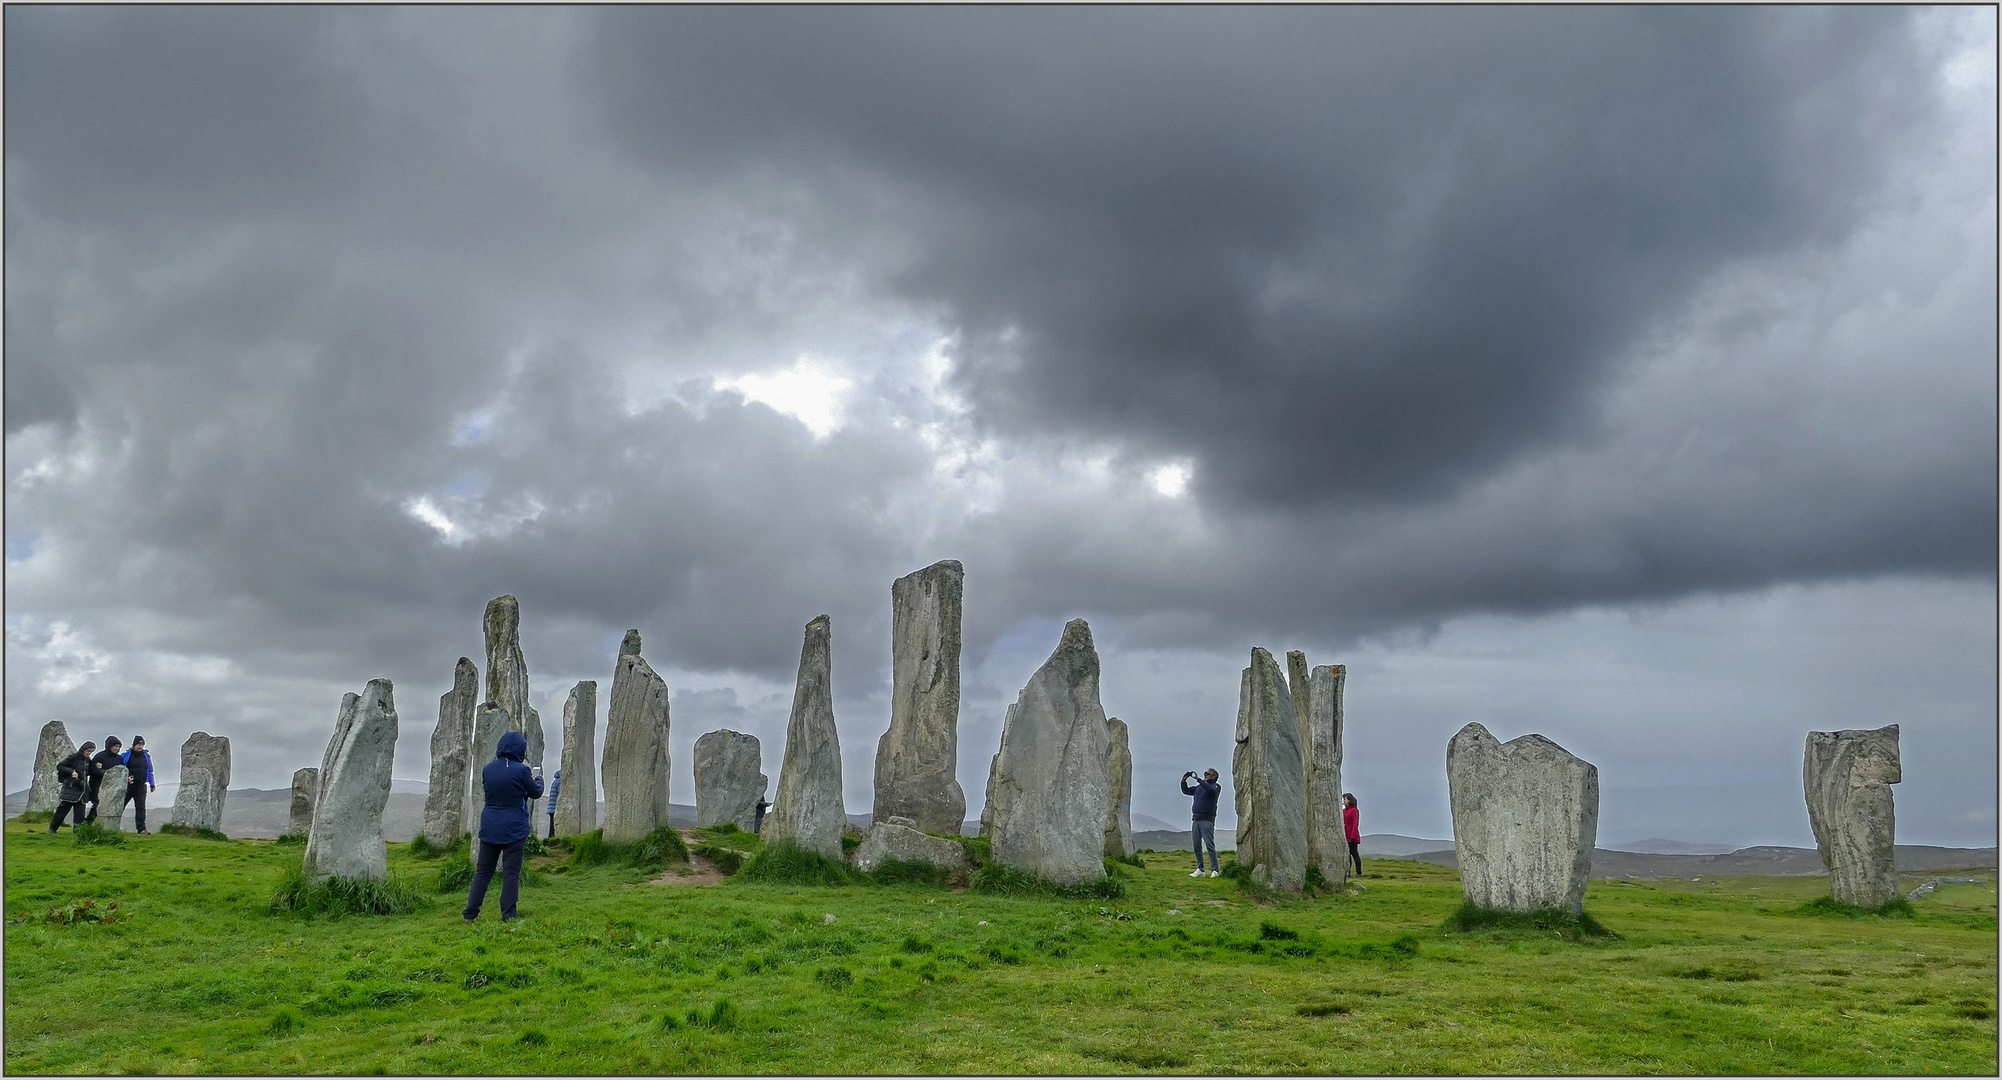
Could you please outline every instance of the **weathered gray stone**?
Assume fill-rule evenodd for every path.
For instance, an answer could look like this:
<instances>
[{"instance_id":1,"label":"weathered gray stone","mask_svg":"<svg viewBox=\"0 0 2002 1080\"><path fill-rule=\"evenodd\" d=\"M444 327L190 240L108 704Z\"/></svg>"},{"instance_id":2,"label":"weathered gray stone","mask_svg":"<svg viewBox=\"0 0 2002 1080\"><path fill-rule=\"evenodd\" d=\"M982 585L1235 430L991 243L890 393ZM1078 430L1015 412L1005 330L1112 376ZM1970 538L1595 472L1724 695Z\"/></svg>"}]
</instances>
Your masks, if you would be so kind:
<instances>
[{"instance_id":1,"label":"weathered gray stone","mask_svg":"<svg viewBox=\"0 0 2002 1080\"><path fill-rule=\"evenodd\" d=\"M1596 768L1540 734L1528 734L1501 744L1480 723L1469 723L1448 743L1447 770L1457 861L1466 900L1482 907L1523 912L1558 908L1580 913L1597 831L1599 788Z\"/></svg>"},{"instance_id":2,"label":"weathered gray stone","mask_svg":"<svg viewBox=\"0 0 2002 1080\"><path fill-rule=\"evenodd\" d=\"M130 799L128 784L129 771L123 764L106 769L101 778L99 803L95 820L101 827L114 831L120 831L122 818Z\"/></svg>"},{"instance_id":3,"label":"weathered gray stone","mask_svg":"<svg viewBox=\"0 0 2002 1080\"><path fill-rule=\"evenodd\" d=\"M297 770L292 778L290 808L287 833L296 836L309 836L313 818L318 789L319 768L308 767Z\"/></svg>"},{"instance_id":4,"label":"weathered gray stone","mask_svg":"<svg viewBox=\"0 0 2002 1080\"><path fill-rule=\"evenodd\" d=\"M1283 675L1268 650L1253 648L1251 666L1242 672L1232 771L1238 825L1236 858L1239 865L1249 869L1252 881L1279 891L1298 892L1304 887L1307 858L1305 773L1299 738L1299 720Z\"/></svg>"},{"instance_id":5,"label":"weathered gray stone","mask_svg":"<svg viewBox=\"0 0 2002 1080\"><path fill-rule=\"evenodd\" d=\"M227 737L216 737L199 731L190 735L181 748L179 785L169 822L190 827L219 831L231 773L230 742Z\"/></svg>"},{"instance_id":6,"label":"weathered gray stone","mask_svg":"<svg viewBox=\"0 0 2002 1080\"><path fill-rule=\"evenodd\" d=\"M1104 834L1104 855L1116 858L1131 858L1135 851L1131 820L1132 776L1132 758L1127 724L1117 718L1107 718L1108 738L1107 771L1110 803Z\"/></svg>"},{"instance_id":7,"label":"weathered gray stone","mask_svg":"<svg viewBox=\"0 0 2002 1080\"><path fill-rule=\"evenodd\" d=\"M909 816L925 831L958 833L964 821L965 795L957 779L957 727L960 699L961 619L964 571L961 563L948 559L894 581L892 587L892 644L893 674L890 729L880 738L875 765L873 817Z\"/></svg>"},{"instance_id":8,"label":"weathered gray stone","mask_svg":"<svg viewBox=\"0 0 2002 1080\"><path fill-rule=\"evenodd\" d=\"M1318 866L1325 880L1334 886L1346 882L1349 867L1342 813L1343 705L1346 671L1344 665L1324 665L1313 668L1308 683L1310 699L1308 741L1303 748L1306 758L1308 862Z\"/></svg>"},{"instance_id":9,"label":"weathered gray stone","mask_svg":"<svg viewBox=\"0 0 2002 1080\"><path fill-rule=\"evenodd\" d=\"M854 853L853 866L864 872L872 871L887 859L928 863L951 872L963 871L969 865L965 848L958 842L930 835L916 828L899 823L913 819L901 818L899 822L885 821L873 824Z\"/></svg>"},{"instance_id":10,"label":"weathered gray stone","mask_svg":"<svg viewBox=\"0 0 2002 1080\"><path fill-rule=\"evenodd\" d=\"M530 751L535 750L539 737L531 735L526 723L530 708L528 672L519 642L519 603L513 595L504 595L489 602L483 618L483 629L486 652L486 676L484 700L494 703L520 722L514 730L521 731L530 741ZM486 760L474 761L474 769L483 767ZM528 764L539 764L538 760L531 759Z\"/></svg>"},{"instance_id":11,"label":"weathered gray stone","mask_svg":"<svg viewBox=\"0 0 2002 1080\"><path fill-rule=\"evenodd\" d=\"M1876 908L1898 897L1892 784L1902 781L1898 724L1872 730L1811 731L1805 739L1804 786L1811 825L1822 861L1829 871L1830 896L1839 902Z\"/></svg>"},{"instance_id":12,"label":"weathered gray stone","mask_svg":"<svg viewBox=\"0 0 2002 1080\"><path fill-rule=\"evenodd\" d=\"M604 840L617 844L638 841L656 828L669 824L667 793L669 710L669 688L640 655L638 631L628 631L615 668L600 774L605 796Z\"/></svg>"},{"instance_id":13,"label":"weathered gray stone","mask_svg":"<svg viewBox=\"0 0 2002 1080\"><path fill-rule=\"evenodd\" d=\"M831 620L825 614L807 623L777 793L765 824L764 838L771 843L788 842L831 858L842 858L841 838L846 821L839 742L831 700Z\"/></svg>"},{"instance_id":14,"label":"weathered gray stone","mask_svg":"<svg viewBox=\"0 0 2002 1080\"><path fill-rule=\"evenodd\" d=\"M361 695L347 695L336 728L336 745L330 746L318 781L312 821L304 855L304 872L310 878L384 879L386 875L386 848L382 833L382 814L390 792L393 755L399 728L390 679L372 679Z\"/></svg>"},{"instance_id":15,"label":"weathered gray stone","mask_svg":"<svg viewBox=\"0 0 2002 1080\"><path fill-rule=\"evenodd\" d=\"M761 772L761 746L756 736L725 729L705 733L694 744L693 769L696 792L696 817L698 827L730 822L749 832L756 822L755 807L768 788L769 778Z\"/></svg>"},{"instance_id":16,"label":"weathered gray stone","mask_svg":"<svg viewBox=\"0 0 2002 1080\"><path fill-rule=\"evenodd\" d=\"M990 758L990 768L987 782L984 788L982 810L979 823L978 836L991 837L992 833L997 779L1001 757L998 752Z\"/></svg>"},{"instance_id":17,"label":"weathered gray stone","mask_svg":"<svg viewBox=\"0 0 2002 1080\"><path fill-rule=\"evenodd\" d=\"M26 812L51 812L57 807L61 785L56 775L56 766L75 752L76 747L68 735L64 723L59 720L51 720L41 728L32 779L25 808Z\"/></svg>"},{"instance_id":18,"label":"weathered gray stone","mask_svg":"<svg viewBox=\"0 0 2002 1080\"><path fill-rule=\"evenodd\" d=\"M1099 661L1087 622L1077 618L1066 625L1057 648L1032 677L1007 712L989 791L991 845L995 861L1063 886L1104 877L1105 826L1112 802L1107 767L1109 732L1099 693Z\"/></svg>"},{"instance_id":19,"label":"weathered gray stone","mask_svg":"<svg viewBox=\"0 0 2002 1080\"><path fill-rule=\"evenodd\" d=\"M581 835L597 828L597 803L596 680L576 683L569 695L564 708L564 741L561 759L561 783L555 801L554 833L559 836Z\"/></svg>"},{"instance_id":20,"label":"weathered gray stone","mask_svg":"<svg viewBox=\"0 0 2002 1080\"><path fill-rule=\"evenodd\" d=\"M485 804L485 792L481 778L485 765L496 759L499 741L504 733L521 730L504 709L489 701L480 703L476 710L474 739L469 757L471 762L466 806L462 821L464 830L476 840ZM479 844L471 841L468 846L468 860L477 864Z\"/></svg>"},{"instance_id":21,"label":"weathered gray stone","mask_svg":"<svg viewBox=\"0 0 2002 1080\"><path fill-rule=\"evenodd\" d=\"M430 740L430 770L422 830L428 841L437 846L448 846L466 829L465 816L469 803L467 792L471 774L476 712L479 699L478 670L468 657L460 657L455 667L453 689L440 698L437 724Z\"/></svg>"}]
</instances>

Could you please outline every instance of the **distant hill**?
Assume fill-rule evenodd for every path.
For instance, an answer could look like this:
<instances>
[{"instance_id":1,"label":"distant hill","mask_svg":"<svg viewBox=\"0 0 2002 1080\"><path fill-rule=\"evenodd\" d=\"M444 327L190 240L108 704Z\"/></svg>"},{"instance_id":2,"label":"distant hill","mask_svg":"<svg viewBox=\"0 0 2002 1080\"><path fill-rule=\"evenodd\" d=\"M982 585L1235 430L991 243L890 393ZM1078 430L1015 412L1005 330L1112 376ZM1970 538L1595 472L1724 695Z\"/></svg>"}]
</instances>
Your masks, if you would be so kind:
<instances>
[{"instance_id":1,"label":"distant hill","mask_svg":"<svg viewBox=\"0 0 2002 1080\"><path fill-rule=\"evenodd\" d=\"M1737 849L1731 845L1712 842L1689 842L1660 838L1649 838L1607 845L1610 850L1647 854L1728 854Z\"/></svg>"}]
</instances>

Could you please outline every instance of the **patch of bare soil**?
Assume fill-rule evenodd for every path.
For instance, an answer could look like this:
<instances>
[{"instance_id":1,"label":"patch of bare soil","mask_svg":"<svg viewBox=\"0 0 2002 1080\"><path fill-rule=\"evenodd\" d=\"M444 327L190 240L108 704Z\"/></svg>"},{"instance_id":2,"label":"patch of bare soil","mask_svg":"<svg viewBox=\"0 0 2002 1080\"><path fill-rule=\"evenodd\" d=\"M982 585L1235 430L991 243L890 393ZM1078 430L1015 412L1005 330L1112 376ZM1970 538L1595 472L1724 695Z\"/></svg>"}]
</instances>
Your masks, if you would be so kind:
<instances>
[{"instance_id":1,"label":"patch of bare soil","mask_svg":"<svg viewBox=\"0 0 2002 1080\"><path fill-rule=\"evenodd\" d=\"M711 859L691 852L690 864L686 866L671 866L659 877L649 883L655 885L714 885L722 881L725 877L715 866ZM678 830L692 849L698 841L685 830Z\"/></svg>"}]
</instances>

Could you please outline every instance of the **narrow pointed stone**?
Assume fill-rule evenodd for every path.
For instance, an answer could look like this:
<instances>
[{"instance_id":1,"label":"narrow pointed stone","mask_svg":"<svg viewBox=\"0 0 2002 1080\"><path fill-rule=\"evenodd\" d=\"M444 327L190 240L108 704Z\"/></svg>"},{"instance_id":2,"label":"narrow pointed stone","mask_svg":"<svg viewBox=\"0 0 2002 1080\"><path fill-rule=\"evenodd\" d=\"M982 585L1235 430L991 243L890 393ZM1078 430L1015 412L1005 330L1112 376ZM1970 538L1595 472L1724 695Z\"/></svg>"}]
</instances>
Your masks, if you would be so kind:
<instances>
[{"instance_id":1,"label":"narrow pointed stone","mask_svg":"<svg viewBox=\"0 0 2002 1080\"><path fill-rule=\"evenodd\" d=\"M1876 729L1809 733L1805 745L1804 784L1809 816L1821 858L1829 873L1830 895L1835 901L1876 908L1899 896L1895 856L1895 829L1892 785L1902 781L1898 724Z\"/></svg>"},{"instance_id":2,"label":"narrow pointed stone","mask_svg":"<svg viewBox=\"0 0 2002 1080\"><path fill-rule=\"evenodd\" d=\"M181 748L179 785L170 819L171 823L219 831L231 773L230 740L198 731L189 736Z\"/></svg>"},{"instance_id":3,"label":"narrow pointed stone","mask_svg":"<svg viewBox=\"0 0 2002 1080\"><path fill-rule=\"evenodd\" d=\"M577 682L570 693L564 708L564 743L561 758L561 782L554 806L556 836L581 835L597 828L597 784L596 681Z\"/></svg>"},{"instance_id":4,"label":"narrow pointed stone","mask_svg":"<svg viewBox=\"0 0 2002 1080\"><path fill-rule=\"evenodd\" d=\"M321 774L303 864L308 878L382 879L386 877L386 847L382 834L382 814L390 792L393 755L399 727L390 679L371 680L362 695L347 695L336 731L337 744L329 748L327 764Z\"/></svg>"},{"instance_id":5,"label":"narrow pointed stone","mask_svg":"<svg viewBox=\"0 0 2002 1080\"><path fill-rule=\"evenodd\" d=\"M527 668L519 643L519 603L511 594L491 600L482 619L487 661L485 699L504 709L518 723L515 729L530 737L527 721L529 713L529 684ZM475 768L484 767L485 761L475 762ZM531 737L531 751L539 740ZM528 764L539 764L535 759Z\"/></svg>"},{"instance_id":6,"label":"narrow pointed stone","mask_svg":"<svg viewBox=\"0 0 2002 1080\"><path fill-rule=\"evenodd\" d=\"M96 821L101 827L114 831L121 831L121 819L129 802L128 769L123 765L117 765L106 769L102 775L100 789L101 796Z\"/></svg>"},{"instance_id":7,"label":"narrow pointed stone","mask_svg":"<svg viewBox=\"0 0 2002 1080\"><path fill-rule=\"evenodd\" d=\"M698 827L732 822L748 832L756 823L755 807L768 788L769 778L761 772L761 745L755 736L726 729L705 733L694 744L693 768L696 791L696 822Z\"/></svg>"},{"instance_id":8,"label":"narrow pointed stone","mask_svg":"<svg viewBox=\"0 0 2002 1080\"><path fill-rule=\"evenodd\" d=\"M1521 912L1554 909L1580 913L1596 839L1599 793L1596 768L1542 735L1528 734L1501 744L1480 723L1469 723L1448 743L1447 768L1456 857L1466 899L1479 906Z\"/></svg>"},{"instance_id":9,"label":"narrow pointed stone","mask_svg":"<svg viewBox=\"0 0 2002 1080\"><path fill-rule=\"evenodd\" d=\"M1104 855L1116 858L1130 858L1136 853L1131 821L1132 777L1133 768L1127 724L1117 718L1108 718L1107 722L1108 734L1107 774L1110 797L1109 810L1104 835Z\"/></svg>"},{"instance_id":10,"label":"narrow pointed stone","mask_svg":"<svg viewBox=\"0 0 2002 1080\"><path fill-rule=\"evenodd\" d=\"M1339 885L1347 881L1348 865L1345 829L1342 816L1343 702L1346 673L1344 665L1324 665L1313 668L1310 678L1310 740L1308 744L1307 793L1308 863L1318 866L1329 884Z\"/></svg>"},{"instance_id":11,"label":"narrow pointed stone","mask_svg":"<svg viewBox=\"0 0 2002 1080\"><path fill-rule=\"evenodd\" d=\"M825 614L807 623L777 794L766 823L766 840L771 843L789 842L833 859L842 859L841 839L846 822L839 743L832 707L831 686L831 621Z\"/></svg>"},{"instance_id":12,"label":"narrow pointed stone","mask_svg":"<svg viewBox=\"0 0 2002 1080\"><path fill-rule=\"evenodd\" d=\"M1031 678L1007 713L990 786L992 852L996 861L1063 886L1102 878L1106 823L1112 800L1107 768L1109 730L1099 695L1099 661L1087 622L1077 618L1066 625L1057 648Z\"/></svg>"},{"instance_id":13,"label":"narrow pointed stone","mask_svg":"<svg viewBox=\"0 0 2002 1080\"><path fill-rule=\"evenodd\" d=\"M42 727L39 737L34 769L25 810L29 812L53 812L59 801L61 783L56 775L56 766L76 752L62 720L51 720Z\"/></svg>"},{"instance_id":14,"label":"narrow pointed stone","mask_svg":"<svg viewBox=\"0 0 2002 1080\"><path fill-rule=\"evenodd\" d=\"M422 830L428 841L437 846L448 846L466 829L465 818L479 687L478 670L468 657L460 657L455 668L453 689L440 697L438 720L430 741L430 770Z\"/></svg>"},{"instance_id":15,"label":"narrow pointed stone","mask_svg":"<svg viewBox=\"0 0 2002 1080\"><path fill-rule=\"evenodd\" d=\"M309 836L311 828L318 789L319 768L307 767L295 771L292 781L287 833L294 836Z\"/></svg>"},{"instance_id":16,"label":"narrow pointed stone","mask_svg":"<svg viewBox=\"0 0 2002 1080\"><path fill-rule=\"evenodd\" d=\"M1299 741L1299 721L1284 677L1268 650L1253 648L1251 666L1242 672L1232 778L1238 822L1236 861L1250 870L1252 881L1280 891L1297 892L1303 889L1307 856L1305 772Z\"/></svg>"},{"instance_id":17,"label":"narrow pointed stone","mask_svg":"<svg viewBox=\"0 0 2002 1080\"><path fill-rule=\"evenodd\" d=\"M879 742L875 765L873 818L906 817L917 821L919 830L958 834L965 817L965 795L957 779L957 726L960 702L961 619L964 571L961 563L948 559L894 581L892 587L892 642L893 676L890 726Z\"/></svg>"},{"instance_id":18,"label":"narrow pointed stone","mask_svg":"<svg viewBox=\"0 0 2002 1080\"><path fill-rule=\"evenodd\" d=\"M616 663L608 712L600 775L605 797L604 840L614 843L628 843L639 840L657 828L669 824L667 798L669 689L639 653L639 632L629 630Z\"/></svg>"}]
</instances>

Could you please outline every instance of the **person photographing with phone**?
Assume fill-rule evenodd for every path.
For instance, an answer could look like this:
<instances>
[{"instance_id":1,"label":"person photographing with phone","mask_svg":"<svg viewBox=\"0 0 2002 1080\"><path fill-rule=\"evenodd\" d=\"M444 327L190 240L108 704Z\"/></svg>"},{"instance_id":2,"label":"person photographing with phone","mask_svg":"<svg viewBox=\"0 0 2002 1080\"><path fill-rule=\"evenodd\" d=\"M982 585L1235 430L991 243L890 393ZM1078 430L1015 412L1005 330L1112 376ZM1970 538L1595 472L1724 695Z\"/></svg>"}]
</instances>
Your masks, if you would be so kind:
<instances>
[{"instance_id":1,"label":"person photographing with phone","mask_svg":"<svg viewBox=\"0 0 2002 1080\"><path fill-rule=\"evenodd\" d=\"M1203 852L1206 843L1209 851L1209 877L1216 878L1220 870L1214 836L1214 824L1221 787L1218 771L1213 768L1205 771L1202 778L1191 788L1191 781L1198 775L1193 771L1185 772L1181 780L1182 794L1193 796L1192 817L1192 840L1196 855L1197 867L1190 877L1204 877Z\"/></svg>"},{"instance_id":2,"label":"person photographing with phone","mask_svg":"<svg viewBox=\"0 0 2002 1080\"><path fill-rule=\"evenodd\" d=\"M532 831L529 803L542 796L544 788L539 767L531 768L524 763L527 746L523 733L510 731L503 734L498 742L496 759L485 765L480 776L486 798L479 826L477 863L462 921L469 924L476 920L498 863L502 875L501 912L503 922L516 920L521 866L526 842Z\"/></svg>"}]
</instances>

